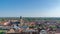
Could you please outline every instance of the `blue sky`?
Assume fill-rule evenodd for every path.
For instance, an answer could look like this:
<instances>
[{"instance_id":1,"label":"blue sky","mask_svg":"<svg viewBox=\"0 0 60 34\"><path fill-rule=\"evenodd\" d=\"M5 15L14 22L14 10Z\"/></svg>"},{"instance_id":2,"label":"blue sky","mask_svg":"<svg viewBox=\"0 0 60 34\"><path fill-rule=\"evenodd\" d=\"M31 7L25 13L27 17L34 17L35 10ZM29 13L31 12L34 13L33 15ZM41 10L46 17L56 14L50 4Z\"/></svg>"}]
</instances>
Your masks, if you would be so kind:
<instances>
[{"instance_id":1,"label":"blue sky","mask_svg":"<svg viewBox=\"0 0 60 34\"><path fill-rule=\"evenodd\" d=\"M17 15L17 17L21 16L26 17L60 17L60 0L0 0L0 17L16 17Z\"/></svg>"}]
</instances>

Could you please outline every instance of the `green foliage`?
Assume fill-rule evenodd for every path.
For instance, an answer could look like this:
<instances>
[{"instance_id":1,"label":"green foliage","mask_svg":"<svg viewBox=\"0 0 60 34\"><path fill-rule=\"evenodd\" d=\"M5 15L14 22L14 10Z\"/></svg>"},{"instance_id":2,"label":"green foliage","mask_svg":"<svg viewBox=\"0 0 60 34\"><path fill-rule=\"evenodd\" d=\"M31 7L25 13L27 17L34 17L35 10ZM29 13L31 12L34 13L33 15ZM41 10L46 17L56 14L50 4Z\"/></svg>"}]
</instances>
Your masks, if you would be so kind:
<instances>
[{"instance_id":1,"label":"green foliage","mask_svg":"<svg viewBox=\"0 0 60 34\"><path fill-rule=\"evenodd\" d=\"M52 28L54 29L58 27L53 25L49 27Z\"/></svg>"},{"instance_id":2,"label":"green foliage","mask_svg":"<svg viewBox=\"0 0 60 34\"><path fill-rule=\"evenodd\" d=\"M0 18L0 21L4 21L4 18Z\"/></svg>"}]
</instances>

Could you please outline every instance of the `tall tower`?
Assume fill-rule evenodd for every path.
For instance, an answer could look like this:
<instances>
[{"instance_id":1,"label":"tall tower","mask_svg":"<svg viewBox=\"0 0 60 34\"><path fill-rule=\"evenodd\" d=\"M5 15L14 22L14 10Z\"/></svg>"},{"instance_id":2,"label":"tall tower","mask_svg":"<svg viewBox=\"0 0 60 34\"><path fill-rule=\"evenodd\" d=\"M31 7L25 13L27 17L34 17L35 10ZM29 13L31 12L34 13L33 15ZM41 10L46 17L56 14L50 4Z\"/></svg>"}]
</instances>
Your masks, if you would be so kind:
<instances>
[{"instance_id":1,"label":"tall tower","mask_svg":"<svg viewBox=\"0 0 60 34\"><path fill-rule=\"evenodd\" d=\"M20 16L20 25L23 26L24 25L24 21L22 16Z\"/></svg>"}]
</instances>

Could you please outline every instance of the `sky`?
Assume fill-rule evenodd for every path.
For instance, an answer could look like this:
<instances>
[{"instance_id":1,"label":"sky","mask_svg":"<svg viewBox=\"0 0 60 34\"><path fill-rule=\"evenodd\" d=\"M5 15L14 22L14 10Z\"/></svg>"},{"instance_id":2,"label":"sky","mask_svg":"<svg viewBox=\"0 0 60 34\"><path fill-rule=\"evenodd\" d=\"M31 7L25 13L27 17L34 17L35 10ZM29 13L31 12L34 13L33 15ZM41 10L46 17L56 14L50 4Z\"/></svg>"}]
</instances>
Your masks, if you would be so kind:
<instances>
[{"instance_id":1,"label":"sky","mask_svg":"<svg viewBox=\"0 0 60 34\"><path fill-rule=\"evenodd\" d=\"M0 17L17 17L21 16L26 17L60 17L60 0L0 0Z\"/></svg>"}]
</instances>

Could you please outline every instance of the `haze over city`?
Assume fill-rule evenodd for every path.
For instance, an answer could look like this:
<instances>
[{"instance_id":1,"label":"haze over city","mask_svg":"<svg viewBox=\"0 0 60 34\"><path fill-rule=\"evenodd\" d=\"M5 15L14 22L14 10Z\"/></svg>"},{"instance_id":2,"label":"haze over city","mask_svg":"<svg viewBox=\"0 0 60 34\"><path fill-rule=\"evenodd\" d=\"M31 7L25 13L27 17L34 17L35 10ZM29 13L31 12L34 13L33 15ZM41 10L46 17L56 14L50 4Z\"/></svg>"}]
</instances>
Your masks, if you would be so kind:
<instances>
[{"instance_id":1,"label":"haze over city","mask_svg":"<svg viewBox=\"0 0 60 34\"><path fill-rule=\"evenodd\" d=\"M18 16L19 18L19 16L28 17L60 17L60 0L0 0L0 17L14 17Z\"/></svg>"}]
</instances>

